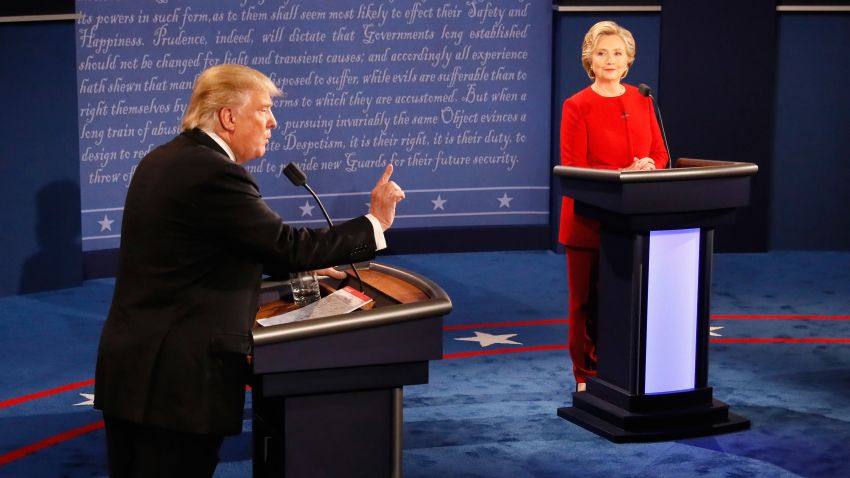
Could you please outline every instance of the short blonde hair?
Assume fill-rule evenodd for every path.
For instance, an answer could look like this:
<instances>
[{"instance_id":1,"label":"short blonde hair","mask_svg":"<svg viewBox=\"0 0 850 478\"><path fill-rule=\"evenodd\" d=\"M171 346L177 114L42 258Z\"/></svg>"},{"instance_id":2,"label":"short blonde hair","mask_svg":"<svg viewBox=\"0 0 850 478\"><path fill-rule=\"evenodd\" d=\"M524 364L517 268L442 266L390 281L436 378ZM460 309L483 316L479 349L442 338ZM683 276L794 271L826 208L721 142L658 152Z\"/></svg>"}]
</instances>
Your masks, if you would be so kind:
<instances>
[{"instance_id":1,"label":"short blonde hair","mask_svg":"<svg viewBox=\"0 0 850 478\"><path fill-rule=\"evenodd\" d=\"M583 41L581 58L582 64L588 76L591 80L595 80L595 76L591 68L592 60L592 53L602 36L611 35L617 35L622 39L626 47L626 52L628 59L627 72L634 62L636 51L635 41L631 32L612 21L602 21L593 25L586 34Z\"/></svg>"},{"instance_id":2,"label":"short blonde hair","mask_svg":"<svg viewBox=\"0 0 850 478\"><path fill-rule=\"evenodd\" d=\"M257 91L266 92L271 96L277 96L282 95L282 91L264 74L252 68L236 64L223 64L209 68L201 73L196 80L188 106L182 120L181 127L185 130L190 130L194 128L213 130L217 121L218 112L225 107L238 108L245 104L249 92Z\"/></svg>"}]
</instances>

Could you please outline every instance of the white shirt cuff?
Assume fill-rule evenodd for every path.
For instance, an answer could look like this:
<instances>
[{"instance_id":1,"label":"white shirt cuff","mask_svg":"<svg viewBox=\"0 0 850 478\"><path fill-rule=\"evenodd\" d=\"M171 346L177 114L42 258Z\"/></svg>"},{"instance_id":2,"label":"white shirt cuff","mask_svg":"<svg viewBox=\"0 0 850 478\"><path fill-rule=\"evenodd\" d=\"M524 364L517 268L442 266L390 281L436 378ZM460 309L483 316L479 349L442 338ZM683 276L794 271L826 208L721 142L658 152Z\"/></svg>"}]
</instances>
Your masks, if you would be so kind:
<instances>
[{"instance_id":1,"label":"white shirt cuff","mask_svg":"<svg viewBox=\"0 0 850 478\"><path fill-rule=\"evenodd\" d=\"M366 214L365 217L371 222L373 226L375 242L376 246L376 252L386 248L387 246L382 227L379 221L371 214Z\"/></svg>"}]
</instances>

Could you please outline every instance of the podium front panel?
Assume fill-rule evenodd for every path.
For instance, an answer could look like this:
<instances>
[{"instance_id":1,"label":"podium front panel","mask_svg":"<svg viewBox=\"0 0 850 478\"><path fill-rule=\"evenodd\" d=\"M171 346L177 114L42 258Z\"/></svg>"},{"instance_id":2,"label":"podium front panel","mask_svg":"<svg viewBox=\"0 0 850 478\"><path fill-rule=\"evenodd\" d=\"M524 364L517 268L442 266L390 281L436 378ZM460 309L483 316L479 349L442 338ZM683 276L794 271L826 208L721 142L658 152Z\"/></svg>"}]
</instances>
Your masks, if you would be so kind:
<instances>
[{"instance_id":1,"label":"podium front panel","mask_svg":"<svg viewBox=\"0 0 850 478\"><path fill-rule=\"evenodd\" d=\"M695 229L655 231L649 233L649 261L647 265L647 300L644 393L649 394L689 390L695 388L696 372L698 305L700 250L700 229Z\"/></svg>"},{"instance_id":2,"label":"podium front panel","mask_svg":"<svg viewBox=\"0 0 850 478\"><path fill-rule=\"evenodd\" d=\"M350 276L345 281L355 287L362 286L374 302L357 311L346 314L304 320L267 327L254 327L254 369L253 407L254 477L310 478L322 476L402 476L403 386L428 383L428 362L442 358L442 317L452 310L451 300L439 286L426 278L405 270L376 263L358 267L362 283ZM285 282L271 282L262 290L260 314L266 317L291 310L291 301L285 294L289 288ZM342 287L342 282L328 279L322 283L332 291Z\"/></svg>"}]
</instances>

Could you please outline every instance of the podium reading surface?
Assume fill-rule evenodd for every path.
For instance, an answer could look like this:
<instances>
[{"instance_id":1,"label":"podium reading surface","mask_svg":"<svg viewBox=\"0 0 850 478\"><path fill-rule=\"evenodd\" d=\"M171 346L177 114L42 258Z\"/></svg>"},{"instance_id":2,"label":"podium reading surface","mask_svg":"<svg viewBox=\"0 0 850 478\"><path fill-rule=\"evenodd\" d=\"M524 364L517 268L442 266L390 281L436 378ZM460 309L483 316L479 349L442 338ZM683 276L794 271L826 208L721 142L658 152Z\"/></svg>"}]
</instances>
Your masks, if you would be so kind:
<instances>
[{"instance_id":1,"label":"podium reading surface","mask_svg":"<svg viewBox=\"0 0 850 478\"><path fill-rule=\"evenodd\" d=\"M559 409L557 415L616 442L654 441L713 434L749 428L749 420L729 412L726 404L713 398L708 382L709 307L714 227L733 221L736 208L748 205L751 176L758 171L755 164L689 159L679 159L673 169L650 171L622 171L556 166L553 172L559 177L564 195L574 198L576 214L600 221L599 296L597 334L598 376L588 380L586 392L573 393L573 406Z\"/></svg>"},{"instance_id":2,"label":"podium reading surface","mask_svg":"<svg viewBox=\"0 0 850 478\"><path fill-rule=\"evenodd\" d=\"M438 285L417 274L377 263L370 263L364 268L358 267L366 294L375 300L368 310L254 329L253 442L254 440L254 477L377 476L401 476L403 385L428 383L428 361L442 359L442 318L453 308L450 299ZM260 318L282 313L295 307L286 298L290 287L285 283L267 283L261 291ZM325 290L339 287L338 281L330 279L323 282ZM351 285L357 289L356 279L350 275Z\"/></svg>"}]
</instances>

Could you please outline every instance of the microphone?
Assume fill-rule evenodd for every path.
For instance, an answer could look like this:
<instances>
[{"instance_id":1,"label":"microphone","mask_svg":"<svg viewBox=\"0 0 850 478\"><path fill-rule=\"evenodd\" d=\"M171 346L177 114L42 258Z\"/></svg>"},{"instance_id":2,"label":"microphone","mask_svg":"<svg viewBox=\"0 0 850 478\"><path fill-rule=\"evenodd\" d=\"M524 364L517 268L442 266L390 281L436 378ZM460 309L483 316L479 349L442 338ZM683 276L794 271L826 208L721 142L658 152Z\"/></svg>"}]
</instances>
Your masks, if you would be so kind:
<instances>
[{"instance_id":1,"label":"microphone","mask_svg":"<svg viewBox=\"0 0 850 478\"><path fill-rule=\"evenodd\" d=\"M295 163L289 163L284 169L284 175L297 187L304 187L313 197L319 206L331 230L335 230L334 225L324 206L312 188L307 183L305 174ZM360 292L364 292L363 283L358 271L353 264L350 264L351 268L358 280Z\"/></svg>"},{"instance_id":2,"label":"microphone","mask_svg":"<svg viewBox=\"0 0 850 478\"><path fill-rule=\"evenodd\" d=\"M306 176L303 172L298 166L293 163L289 163L284 169L284 173L287 178L297 187L306 186Z\"/></svg>"},{"instance_id":3,"label":"microphone","mask_svg":"<svg viewBox=\"0 0 850 478\"><path fill-rule=\"evenodd\" d=\"M659 106L652 94L652 88L642 82L638 87L639 92L642 96L651 98L651 101L653 105L656 118L660 128L665 148L668 154L668 158L667 169L672 168L673 158L672 154L671 154Z\"/></svg>"}]
</instances>

